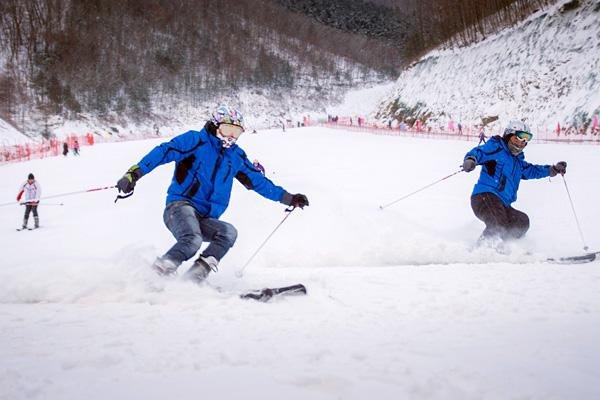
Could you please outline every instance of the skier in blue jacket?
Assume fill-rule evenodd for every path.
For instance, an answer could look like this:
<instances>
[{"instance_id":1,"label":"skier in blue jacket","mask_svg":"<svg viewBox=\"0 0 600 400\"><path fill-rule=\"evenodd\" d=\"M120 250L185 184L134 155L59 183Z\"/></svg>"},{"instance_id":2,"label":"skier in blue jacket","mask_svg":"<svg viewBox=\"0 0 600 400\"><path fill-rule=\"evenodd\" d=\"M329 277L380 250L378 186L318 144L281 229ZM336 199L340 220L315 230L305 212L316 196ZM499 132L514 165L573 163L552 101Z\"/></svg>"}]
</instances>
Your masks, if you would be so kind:
<instances>
[{"instance_id":1,"label":"skier in blue jacket","mask_svg":"<svg viewBox=\"0 0 600 400\"><path fill-rule=\"evenodd\" d=\"M473 171L477 165L482 165L480 176L478 181L474 187L471 198L471 206L476 216L485 223L486 227L479 240L498 239L503 240L523 237L529 228L529 217L523 212L515 209L510 205L516 200L520 179L537 179L566 173L567 162L561 161L554 165L534 165L525 161L523 151L533 136L527 125L520 121L511 121L506 128L502 137L496 136L491 138L482 146L478 146L469 151L465 156L462 167L465 172Z\"/></svg>"},{"instance_id":2,"label":"skier in blue jacket","mask_svg":"<svg viewBox=\"0 0 600 400\"><path fill-rule=\"evenodd\" d=\"M268 199L290 206L302 208L310 204L304 194L290 194L281 187L275 185L254 167L236 141L244 131L243 118L239 111L226 105L218 107L211 120L207 121L203 129L199 131L188 131L154 148L135 165L130 168L117 184L119 191L130 193L139 179L160 165L172 162L176 163L173 179L167 193L166 206L163 216L164 222L178 242L162 256L157 258L152 268L161 275L172 275L183 262L193 257L200 248L203 241L211 242L184 276L200 284L212 270L216 272L218 263L233 245L237 237L237 231L234 226L218 219L228 207L234 177L248 189L252 189Z\"/></svg>"}]
</instances>

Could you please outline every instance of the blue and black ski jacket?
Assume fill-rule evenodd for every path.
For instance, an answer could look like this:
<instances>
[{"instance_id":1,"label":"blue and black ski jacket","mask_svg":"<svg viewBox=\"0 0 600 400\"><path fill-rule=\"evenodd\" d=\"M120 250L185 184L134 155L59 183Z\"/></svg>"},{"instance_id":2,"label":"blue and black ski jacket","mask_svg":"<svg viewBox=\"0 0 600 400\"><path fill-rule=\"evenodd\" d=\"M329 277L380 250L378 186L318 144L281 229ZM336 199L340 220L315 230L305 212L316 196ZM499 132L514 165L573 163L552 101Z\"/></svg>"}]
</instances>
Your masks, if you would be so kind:
<instances>
[{"instance_id":1,"label":"blue and black ski jacket","mask_svg":"<svg viewBox=\"0 0 600 400\"><path fill-rule=\"evenodd\" d=\"M144 176L160 165L175 161L176 165L174 175L168 190L166 204L176 201L189 201L201 215L213 218L218 218L223 214L229 203L234 177L238 180L247 188L253 190L272 201L280 201L286 191L282 188L275 185L258 171L251 163L242 149L235 144L229 148L223 148L219 139L209 133L205 128L200 131L191 130L176 137L156 147L147 154L138 164Z\"/></svg>"},{"instance_id":2,"label":"blue and black ski jacket","mask_svg":"<svg viewBox=\"0 0 600 400\"><path fill-rule=\"evenodd\" d=\"M475 159L478 165L482 165L482 168L479 179L474 188L472 195L487 192L493 193L499 197L507 207L517 199L517 193L521 179L537 179L549 176L550 170L550 165L537 165L531 164L525 161L523 152L514 157L510 152L507 145L500 136L493 136L486 144L474 148L465 155L465 159L470 156Z\"/></svg>"}]
</instances>

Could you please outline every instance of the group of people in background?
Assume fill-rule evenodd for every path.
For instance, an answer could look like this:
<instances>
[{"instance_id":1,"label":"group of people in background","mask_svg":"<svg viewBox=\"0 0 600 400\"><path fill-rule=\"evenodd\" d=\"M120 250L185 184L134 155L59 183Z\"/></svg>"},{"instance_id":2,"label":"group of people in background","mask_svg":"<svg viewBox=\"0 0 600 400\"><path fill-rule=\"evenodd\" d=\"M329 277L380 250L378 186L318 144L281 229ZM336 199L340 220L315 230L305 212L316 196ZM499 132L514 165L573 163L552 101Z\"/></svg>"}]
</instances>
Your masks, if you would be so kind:
<instances>
[{"instance_id":1,"label":"group of people in background","mask_svg":"<svg viewBox=\"0 0 600 400\"><path fill-rule=\"evenodd\" d=\"M389 118L383 121L367 121L365 117L328 115L327 120L327 124L339 124L345 126L354 126L378 129L384 128L406 132L408 131L419 132L461 135L473 135L485 128L490 131L493 129L488 125L465 126L462 122L448 121L447 125L439 125L437 128L422 120L409 118L405 119ZM558 122L556 129L549 128L540 130L546 132L544 138L548 139L573 135L580 136L585 136L589 135L593 137L600 136L600 119L598 115L594 115L588 122L570 126L563 126Z\"/></svg>"},{"instance_id":2,"label":"group of people in background","mask_svg":"<svg viewBox=\"0 0 600 400\"><path fill-rule=\"evenodd\" d=\"M73 155L78 156L79 156L79 151L80 147L79 143L77 139L74 139L72 147ZM63 156L67 156L69 152L69 146L68 142L64 142L63 145L63 153L62 151Z\"/></svg>"}]
</instances>

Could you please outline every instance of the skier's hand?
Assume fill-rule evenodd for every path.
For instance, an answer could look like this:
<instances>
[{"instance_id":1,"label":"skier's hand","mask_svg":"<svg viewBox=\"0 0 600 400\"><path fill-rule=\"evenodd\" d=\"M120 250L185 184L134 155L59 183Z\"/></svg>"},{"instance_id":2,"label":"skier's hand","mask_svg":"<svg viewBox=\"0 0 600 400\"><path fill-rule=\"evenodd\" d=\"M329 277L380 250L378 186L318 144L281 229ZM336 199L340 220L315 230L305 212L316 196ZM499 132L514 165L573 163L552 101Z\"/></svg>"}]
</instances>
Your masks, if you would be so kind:
<instances>
[{"instance_id":1,"label":"skier's hand","mask_svg":"<svg viewBox=\"0 0 600 400\"><path fill-rule=\"evenodd\" d=\"M299 207L303 210L304 206L308 206L309 202L307 198L304 194L295 194L292 196L292 200L290 205L294 207Z\"/></svg>"},{"instance_id":2,"label":"skier's hand","mask_svg":"<svg viewBox=\"0 0 600 400\"><path fill-rule=\"evenodd\" d=\"M117 187L119 192L130 193L134 189L136 182L143 174L141 170L138 165L133 165L117 183Z\"/></svg>"},{"instance_id":3,"label":"skier's hand","mask_svg":"<svg viewBox=\"0 0 600 400\"><path fill-rule=\"evenodd\" d=\"M554 177L558 174L564 175L566 172L567 164L565 161L561 161L556 164L550 167L550 172L549 170L550 177Z\"/></svg>"},{"instance_id":4,"label":"skier's hand","mask_svg":"<svg viewBox=\"0 0 600 400\"><path fill-rule=\"evenodd\" d=\"M279 201L282 203L289 206L304 208L304 206L308 206L309 202L307 198L304 194L295 194L293 195L289 193L285 192L282 197L283 198Z\"/></svg>"},{"instance_id":5,"label":"skier's hand","mask_svg":"<svg viewBox=\"0 0 600 400\"><path fill-rule=\"evenodd\" d=\"M464 159L462 167L463 171L468 172L470 172L474 170L476 166L476 161L474 157L469 156Z\"/></svg>"}]
</instances>

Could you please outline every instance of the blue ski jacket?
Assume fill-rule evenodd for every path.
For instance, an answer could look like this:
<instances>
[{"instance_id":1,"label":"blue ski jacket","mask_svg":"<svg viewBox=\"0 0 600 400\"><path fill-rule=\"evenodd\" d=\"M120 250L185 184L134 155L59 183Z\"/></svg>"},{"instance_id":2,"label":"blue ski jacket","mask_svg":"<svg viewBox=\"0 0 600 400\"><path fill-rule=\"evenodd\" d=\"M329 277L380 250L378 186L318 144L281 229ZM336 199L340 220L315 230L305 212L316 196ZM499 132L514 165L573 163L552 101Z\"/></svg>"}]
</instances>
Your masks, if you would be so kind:
<instances>
[{"instance_id":1,"label":"blue ski jacket","mask_svg":"<svg viewBox=\"0 0 600 400\"><path fill-rule=\"evenodd\" d=\"M229 203L234 177L238 180L248 189L252 189L266 198L275 201L280 201L286 191L282 188L275 185L258 171L248 159L243 150L235 144L228 148L223 148L219 139L204 129L200 131L190 130L156 147L140 160L138 165L144 175L160 165L172 162L176 163L173 179L168 189L166 203L177 201L189 201L202 216L217 218L223 214Z\"/></svg>"},{"instance_id":2,"label":"blue ski jacket","mask_svg":"<svg viewBox=\"0 0 600 400\"><path fill-rule=\"evenodd\" d=\"M537 165L531 164L525 161L523 152L514 157L510 152L507 145L500 136L493 136L486 144L474 148L465 155L465 159L470 156L475 159L477 164L482 166L480 176L478 181L475 185L472 195L480 193L489 192L498 196L507 207L517 199L517 193L521 179L537 179L549 176L550 170L550 165Z\"/></svg>"}]
</instances>

